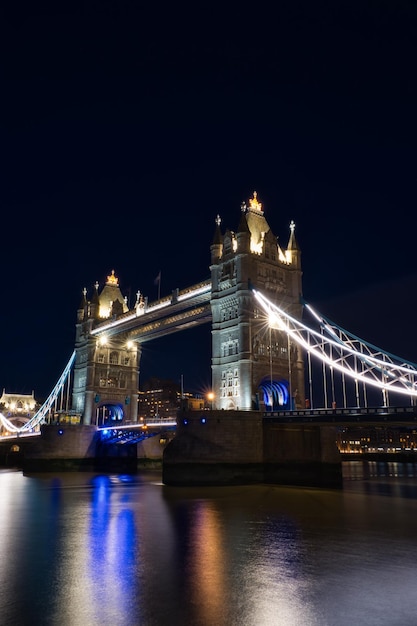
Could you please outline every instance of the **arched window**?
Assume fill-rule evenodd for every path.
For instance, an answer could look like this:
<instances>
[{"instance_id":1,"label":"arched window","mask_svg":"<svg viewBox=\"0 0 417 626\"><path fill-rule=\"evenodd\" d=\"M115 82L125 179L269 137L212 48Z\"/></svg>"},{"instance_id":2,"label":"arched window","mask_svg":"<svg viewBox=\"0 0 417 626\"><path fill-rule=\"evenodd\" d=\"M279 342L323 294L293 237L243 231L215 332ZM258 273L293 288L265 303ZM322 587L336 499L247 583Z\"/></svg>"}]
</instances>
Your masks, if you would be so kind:
<instances>
[{"instance_id":1,"label":"arched window","mask_svg":"<svg viewBox=\"0 0 417 626\"><path fill-rule=\"evenodd\" d=\"M118 354L116 351L114 351L110 353L110 364L115 365L117 365L119 361Z\"/></svg>"}]
</instances>

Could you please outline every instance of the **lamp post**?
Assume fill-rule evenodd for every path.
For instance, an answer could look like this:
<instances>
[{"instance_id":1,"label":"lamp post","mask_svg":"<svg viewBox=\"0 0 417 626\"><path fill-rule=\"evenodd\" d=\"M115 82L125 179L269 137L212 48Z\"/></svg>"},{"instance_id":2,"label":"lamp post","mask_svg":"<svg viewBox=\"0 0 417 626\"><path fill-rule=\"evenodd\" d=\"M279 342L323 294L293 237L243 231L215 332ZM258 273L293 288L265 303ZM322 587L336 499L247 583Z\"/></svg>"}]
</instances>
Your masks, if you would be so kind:
<instances>
[{"instance_id":1,"label":"lamp post","mask_svg":"<svg viewBox=\"0 0 417 626\"><path fill-rule=\"evenodd\" d=\"M210 404L210 410L214 409L213 408L213 403L214 397L215 397L213 392L209 392L207 395L207 398Z\"/></svg>"},{"instance_id":2,"label":"lamp post","mask_svg":"<svg viewBox=\"0 0 417 626\"><path fill-rule=\"evenodd\" d=\"M288 361L288 373L289 383L290 405L290 409L292 410L296 407L292 404L294 403L292 393L292 380L291 361L291 346L290 335L287 329L287 339Z\"/></svg>"}]
</instances>

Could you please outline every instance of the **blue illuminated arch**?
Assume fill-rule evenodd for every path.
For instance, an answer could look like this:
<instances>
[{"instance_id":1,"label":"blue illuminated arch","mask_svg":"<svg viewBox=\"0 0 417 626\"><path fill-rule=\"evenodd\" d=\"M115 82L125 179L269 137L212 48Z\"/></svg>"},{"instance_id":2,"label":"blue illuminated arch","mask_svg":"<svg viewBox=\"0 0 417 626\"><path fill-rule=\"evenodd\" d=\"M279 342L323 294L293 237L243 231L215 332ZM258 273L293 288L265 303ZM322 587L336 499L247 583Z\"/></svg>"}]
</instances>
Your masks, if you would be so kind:
<instances>
[{"instance_id":1,"label":"blue illuminated arch","mask_svg":"<svg viewBox=\"0 0 417 626\"><path fill-rule=\"evenodd\" d=\"M285 380L276 380L265 377L261 380L259 387L261 389L263 396L263 402L267 411L273 411L291 408L290 405L289 382Z\"/></svg>"},{"instance_id":2,"label":"blue illuminated arch","mask_svg":"<svg viewBox=\"0 0 417 626\"><path fill-rule=\"evenodd\" d=\"M97 425L108 425L117 423L119 424L123 421L124 413L122 405L118 403L101 403L97 408L97 414L96 419Z\"/></svg>"}]
</instances>

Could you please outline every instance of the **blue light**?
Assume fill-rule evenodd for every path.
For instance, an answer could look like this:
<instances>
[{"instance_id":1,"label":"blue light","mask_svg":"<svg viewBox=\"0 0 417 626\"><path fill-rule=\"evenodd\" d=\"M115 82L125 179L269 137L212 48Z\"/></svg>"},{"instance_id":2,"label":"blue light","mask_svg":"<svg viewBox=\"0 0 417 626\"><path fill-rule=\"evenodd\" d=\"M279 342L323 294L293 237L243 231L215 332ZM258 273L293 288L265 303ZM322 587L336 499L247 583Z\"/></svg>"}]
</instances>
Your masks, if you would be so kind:
<instances>
[{"instance_id":1,"label":"blue light","mask_svg":"<svg viewBox=\"0 0 417 626\"><path fill-rule=\"evenodd\" d=\"M184 419L183 422L184 425L187 425L188 424L188 420L186 419Z\"/></svg>"},{"instance_id":2,"label":"blue light","mask_svg":"<svg viewBox=\"0 0 417 626\"><path fill-rule=\"evenodd\" d=\"M204 418L201 418L201 423L204 424L206 423L206 418L202 417Z\"/></svg>"},{"instance_id":3,"label":"blue light","mask_svg":"<svg viewBox=\"0 0 417 626\"><path fill-rule=\"evenodd\" d=\"M63 435L63 430L61 429L59 429L58 432L59 435Z\"/></svg>"}]
</instances>

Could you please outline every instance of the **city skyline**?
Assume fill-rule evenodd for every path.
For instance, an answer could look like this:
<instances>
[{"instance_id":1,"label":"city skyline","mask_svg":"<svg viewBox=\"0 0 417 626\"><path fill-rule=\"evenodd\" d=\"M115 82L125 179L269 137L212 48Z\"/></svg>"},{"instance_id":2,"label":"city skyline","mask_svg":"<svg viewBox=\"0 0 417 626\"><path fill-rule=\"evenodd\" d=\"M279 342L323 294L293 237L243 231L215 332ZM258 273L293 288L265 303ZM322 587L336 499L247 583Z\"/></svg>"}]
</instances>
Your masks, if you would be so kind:
<instances>
[{"instance_id":1,"label":"city skyline","mask_svg":"<svg viewBox=\"0 0 417 626\"><path fill-rule=\"evenodd\" d=\"M376 7L365 2L329 8L322 3L281 6L272 26L267 15L255 17L223 13L221 19L171 29L151 12L113 4L86 8L81 16L73 9L9 5L5 11L4 122L3 246L4 300L2 309L3 335L1 343L0 388L44 397L55 383L74 348L76 312L84 287L90 290L114 269L123 293L134 298L138 289L151 300L196 283L209 277L210 249L218 214L224 228L237 229L241 204L257 190L271 228L285 248L292 219L302 254L304 297L322 313L366 340L416 363L417 343L411 321L417 302L415 260L415 93L416 9L403 2ZM186 387L196 392L210 384L210 327L205 326L148 346L141 373L177 379L183 374ZM171 25L182 23L179 14Z\"/></svg>"}]
</instances>

